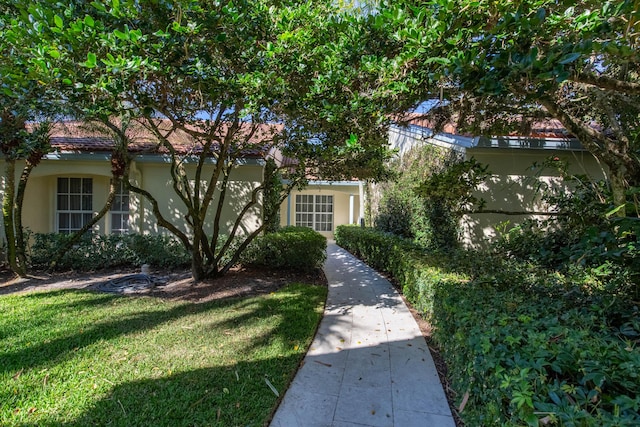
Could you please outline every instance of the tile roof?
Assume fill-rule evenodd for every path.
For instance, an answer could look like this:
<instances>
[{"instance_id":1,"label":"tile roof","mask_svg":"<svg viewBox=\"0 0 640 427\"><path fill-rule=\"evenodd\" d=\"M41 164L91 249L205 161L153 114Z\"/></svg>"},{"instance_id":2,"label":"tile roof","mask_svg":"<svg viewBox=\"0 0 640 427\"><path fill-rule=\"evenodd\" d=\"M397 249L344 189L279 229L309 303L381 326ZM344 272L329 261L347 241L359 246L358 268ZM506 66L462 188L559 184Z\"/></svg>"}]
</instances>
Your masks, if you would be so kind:
<instances>
[{"instance_id":1,"label":"tile roof","mask_svg":"<svg viewBox=\"0 0 640 427\"><path fill-rule=\"evenodd\" d=\"M89 125L79 122L63 122L53 126L50 133L51 146L56 150L64 152L88 153L95 152L109 152L115 147L114 139L103 129L94 125ZM282 125L274 125L264 124L259 126L253 135L249 135L248 125L236 133L241 141L237 148L241 150L244 158L261 158L265 156L272 138L277 133L282 130ZM126 132L131 142L127 148L130 153L169 154L167 148L160 144L158 138L147 128L143 126L139 121L129 127ZM201 153L203 148L202 141L181 129L172 129L169 121L163 120L158 122L160 131L165 134L167 139L179 155L196 154ZM228 130L228 126L223 125L212 134L221 141ZM191 129L196 133L204 131L193 126ZM214 142L212 154L216 151L217 146Z\"/></svg>"},{"instance_id":2,"label":"tile roof","mask_svg":"<svg viewBox=\"0 0 640 427\"><path fill-rule=\"evenodd\" d=\"M503 135L485 135L493 137L507 136L516 137L547 138L571 138L573 137L562 124L558 119L547 119L534 122L530 124L528 130L524 132L513 131ZM414 113L403 115L399 119L397 123L413 125L425 128L432 129L435 125L434 121L422 114ZM478 136L465 133L459 133L454 122L448 122L442 127L441 132L455 135L468 136Z\"/></svg>"}]
</instances>

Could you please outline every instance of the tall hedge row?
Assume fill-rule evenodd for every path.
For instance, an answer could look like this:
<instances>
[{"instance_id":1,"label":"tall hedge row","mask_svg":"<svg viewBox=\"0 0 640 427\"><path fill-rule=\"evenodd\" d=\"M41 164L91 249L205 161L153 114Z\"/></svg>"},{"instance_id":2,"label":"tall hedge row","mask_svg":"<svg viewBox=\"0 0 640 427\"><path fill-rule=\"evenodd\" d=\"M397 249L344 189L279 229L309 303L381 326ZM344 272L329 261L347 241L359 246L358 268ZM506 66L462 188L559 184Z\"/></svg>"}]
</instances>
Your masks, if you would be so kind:
<instances>
[{"instance_id":1,"label":"tall hedge row","mask_svg":"<svg viewBox=\"0 0 640 427\"><path fill-rule=\"evenodd\" d=\"M336 242L375 268L389 272L397 279L409 301L429 319L435 328L434 337L448 365L449 379L457 395L456 406L462 405L461 416L468 425L496 425L631 426L640 425L640 316L638 304L608 291L608 287L588 271L577 269L570 273L543 270L534 265L505 260L488 253L457 251L445 253L425 253L398 237L358 227L340 227L336 232Z\"/></svg>"}]
</instances>

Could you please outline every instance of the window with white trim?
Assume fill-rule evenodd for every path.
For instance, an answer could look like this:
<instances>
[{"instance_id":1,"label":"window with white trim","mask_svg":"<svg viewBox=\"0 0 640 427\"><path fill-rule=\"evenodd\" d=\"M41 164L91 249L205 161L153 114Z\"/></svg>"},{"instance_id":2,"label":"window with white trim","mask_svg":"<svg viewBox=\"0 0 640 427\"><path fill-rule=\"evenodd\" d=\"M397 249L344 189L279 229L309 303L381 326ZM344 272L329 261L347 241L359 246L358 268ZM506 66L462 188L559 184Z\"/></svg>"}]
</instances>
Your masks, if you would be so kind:
<instances>
[{"instance_id":1,"label":"window with white trim","mask_svg":"<svg viewBox=\"0 0 640 427\"><path fill-rule=\"evenodd\" d=\"M59 177L57 180L57 193L56 224L58 233L69 234L79 230L93 218L93 185L92 178L75 178Z\"/></svg>"},{"instance_id":2,"label":"window with white trim","mask_svg":"<svg viewBox=\"0 0 640 427\"><path fill-rule=\"evenodd\" d=\"M130 198L129 191L125 190L125 185L122 181L116 190L116 194L111 206L111 234L125 234L129 232L129 206Z\"/></svg>"},{"instance_id":3,"label":"window with white trim","mask_svg":"<svg viewBox=\"0 0 640 427\"><path fill-rule=\"evenodd\" d=\"M332 231L333 227L333 195L296 195L296 216L295 220L296 226L310 227L316 231Z\"/></svg>"}]
</instances>

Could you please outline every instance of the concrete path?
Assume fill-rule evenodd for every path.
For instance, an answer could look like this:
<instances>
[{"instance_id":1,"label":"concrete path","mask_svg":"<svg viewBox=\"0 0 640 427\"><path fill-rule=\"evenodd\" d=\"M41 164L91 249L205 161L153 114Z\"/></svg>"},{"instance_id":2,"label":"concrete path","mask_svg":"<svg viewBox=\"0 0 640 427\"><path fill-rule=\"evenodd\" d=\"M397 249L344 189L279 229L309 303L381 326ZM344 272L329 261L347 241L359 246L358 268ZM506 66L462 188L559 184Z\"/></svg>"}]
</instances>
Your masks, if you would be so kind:
<instances>
[{"instance_id":1,"label":"concrete path","mask_svg":"<svg viewBox=\"0 0 640 427\"><path fill-rule=\"evenodd\" d=\"M374 426L419 427L456 427L454 422L433 361L419 327L399 295L388 281L337 245L330 243L324 270L330 286L323 320L300 369L286 393L271 423L271 427L315 427L326 426L339 427Z\"/></svg>"}]
</instances>

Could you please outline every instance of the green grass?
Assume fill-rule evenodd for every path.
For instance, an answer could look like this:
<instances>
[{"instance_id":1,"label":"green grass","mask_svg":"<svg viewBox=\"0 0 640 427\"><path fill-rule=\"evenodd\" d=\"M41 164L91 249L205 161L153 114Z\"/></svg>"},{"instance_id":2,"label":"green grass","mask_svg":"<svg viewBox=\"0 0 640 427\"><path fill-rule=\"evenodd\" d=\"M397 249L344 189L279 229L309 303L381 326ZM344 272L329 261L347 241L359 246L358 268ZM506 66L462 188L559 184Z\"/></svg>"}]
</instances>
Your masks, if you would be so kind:
<instances>
[{"instance_id":1,"label":"green grass","mask_svg":"<svg viewBox=\"0 0 640 427\"><path fill-rule=\"evenodd\" d=\"M181 303L152 298L121 297L80 291L61 291L0 297L0 426L48 425L177 426L183 425L260 426L268 420L278 400L267 384L267 379L281 394L285 390L309 344L321 315L326 293L325 287L292 284L273 294L253 298L219 301L203 304Z\"/></svg>"}]
</instances>

